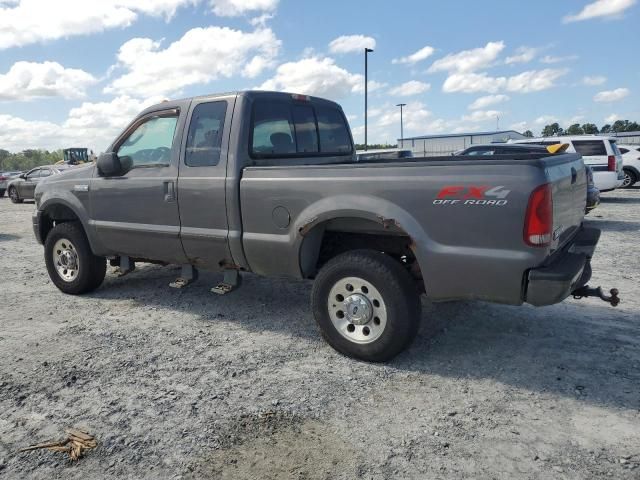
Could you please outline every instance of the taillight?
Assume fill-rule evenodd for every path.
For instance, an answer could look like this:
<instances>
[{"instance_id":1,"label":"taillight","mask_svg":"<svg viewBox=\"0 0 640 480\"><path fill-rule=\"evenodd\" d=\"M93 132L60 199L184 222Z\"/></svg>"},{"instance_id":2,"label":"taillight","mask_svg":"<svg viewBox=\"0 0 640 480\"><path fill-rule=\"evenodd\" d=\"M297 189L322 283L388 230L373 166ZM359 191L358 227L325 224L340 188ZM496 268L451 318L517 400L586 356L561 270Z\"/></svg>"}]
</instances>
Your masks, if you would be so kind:
<instances>
[{"instance_id":1,"label":"taillight","mask_svg":"<svg viewBox=\"0 0 640 480\"><path fill-rule=\"evenodd\" d=\"M3 181L8 179L8 177L2 176L0 176L0 181Z\"/></svg>"},{"instance_id":2,"label":"taillight","mask_svg":"<svg viewBox=\"0 0 640 480\"><path fill-rule=\"evenodd\" d=\"M529 199L525 218L524 231L524 240L526 244L536 247L542 247L547 246L551 243L553 223L553 206L551 184L545 184L536 188L532 193Z\"/></svg>"},{"instance_id":3,"label":"taillight","mask_svg":"<svg viewBox=\"0 0 640 480\"><path fill-rule=\"evenodd\" d=\"M616 172L616 157L612 155L609 155L608 158L608 171Z\"/></svg>"}]
</instances>

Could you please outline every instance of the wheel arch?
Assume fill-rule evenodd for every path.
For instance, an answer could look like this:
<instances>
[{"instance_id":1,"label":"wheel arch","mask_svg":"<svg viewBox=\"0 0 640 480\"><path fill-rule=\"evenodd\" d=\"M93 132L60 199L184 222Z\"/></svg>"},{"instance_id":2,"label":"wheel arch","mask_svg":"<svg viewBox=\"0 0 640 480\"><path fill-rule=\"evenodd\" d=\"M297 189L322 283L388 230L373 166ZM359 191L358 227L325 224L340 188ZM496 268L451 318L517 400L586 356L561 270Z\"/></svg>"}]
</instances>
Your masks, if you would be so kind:
<instances>
[{"instance_id":1,"label":"wheel arch","mask_svg":"<svg viewBox=\"0 0 640 480\"><path fill-rule=\"evenodd\" d=\"M366 248L393 250L396 255L402 250L416 258L413 270L414 276L419 277L424 289L423 273L425 269L427 253L426 248L431 242L426 233L412 215L398 205L376 197L360 196L343 196L329 198L314 204L301 213L296 224L298 261L302 278L313 278L319 266L334 256L345 251ZM331 257L321 258L327 242L332 236L357 242L335 251Z\"/></svg>"},{"instance_id":2,"label":"wheel arch","mask_svg":"<svg viewBox=\"0 0 640 480\"><path fill-rule=\"evenodd\" d=\"M88 228L89 223L87 215L82 205L75 197L72 201L65 198L55 197L43 201L38 208L39 214L38 226L40 237L44 243L48 234L55 225L67 222L76 222L80 224L86 236L93 251L95 251L93 239Z\"/></svg>"}]
</instances>

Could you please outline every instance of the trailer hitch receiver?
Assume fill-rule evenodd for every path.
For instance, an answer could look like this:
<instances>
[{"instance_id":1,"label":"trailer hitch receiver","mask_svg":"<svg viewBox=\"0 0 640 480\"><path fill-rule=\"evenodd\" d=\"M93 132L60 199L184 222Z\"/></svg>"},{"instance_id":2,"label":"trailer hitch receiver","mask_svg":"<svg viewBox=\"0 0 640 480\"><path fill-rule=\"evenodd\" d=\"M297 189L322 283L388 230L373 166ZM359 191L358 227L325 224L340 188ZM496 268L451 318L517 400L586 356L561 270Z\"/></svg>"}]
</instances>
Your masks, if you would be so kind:
<instances>
[{"instance_id":1,"label":"trailer hitch receiver","mask_svg":"<svg viewBox=\"0 0 640 480\"><path fill-rule=\"evenodd\" d=\"M593 296L598 297L604 301L610 303L613 307L617 306L620 302L619 293L618 289L613 288L609 291L610 295L605 295L601 287L593 288L586 285L572 292L572 294L575 299L579 299Z\"/></svg>"}]
</instances>

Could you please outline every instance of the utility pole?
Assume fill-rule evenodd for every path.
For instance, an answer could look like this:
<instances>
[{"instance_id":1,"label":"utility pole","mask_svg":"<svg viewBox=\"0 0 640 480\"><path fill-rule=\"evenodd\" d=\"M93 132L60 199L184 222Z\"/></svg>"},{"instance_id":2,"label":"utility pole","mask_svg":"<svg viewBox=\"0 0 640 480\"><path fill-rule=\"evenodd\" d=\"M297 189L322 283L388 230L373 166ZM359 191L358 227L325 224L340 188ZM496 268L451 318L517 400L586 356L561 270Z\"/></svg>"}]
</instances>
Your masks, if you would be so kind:
<instances>
[{"instance_id":1,"label":"utility pole","mask_svg":"<svg viewBox=\"0 0 640 480\"><path fill-rule=\"evenodd\" d=\"M400 140L402 141L404 137L403 134L403 107L407 105L405 103L401 103L396 105L396 106L400 107L400 123L401 131Z\"/></svg>"},{"instance_id":2,"label":"utility pole","mask_svg":"<svg viewBox=\"0 0 640 480\"><path fill-rule=\"evenodd\" d=\"M373 49L368 48L364 47L365 59L365 103L364 126L364 150L366 151L368 147L367 138L367 125L368 117L367 119L368 101L368 53L373 52Z\"/></svg>"}]
</instances>

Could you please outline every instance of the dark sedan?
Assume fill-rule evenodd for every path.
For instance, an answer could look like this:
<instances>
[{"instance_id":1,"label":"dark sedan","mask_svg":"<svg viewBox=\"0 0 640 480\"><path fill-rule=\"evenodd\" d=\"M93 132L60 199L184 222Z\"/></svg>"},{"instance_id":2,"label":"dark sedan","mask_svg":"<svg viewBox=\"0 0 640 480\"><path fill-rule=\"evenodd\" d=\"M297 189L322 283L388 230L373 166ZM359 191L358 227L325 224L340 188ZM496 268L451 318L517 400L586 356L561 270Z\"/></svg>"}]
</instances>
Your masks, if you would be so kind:
<instances>
[{"instance_id":1,"label":"dark sedan","mask_svg":"<svg viewBox=\"0 0 640 480\"><path fill-rule=\"evenodd\" d=\"M62 172L70 167L66 165L51 165L49 166L42 166L34 168L10 181L7 186L7 191L10 198L13 203L21 203L26 199L34 199L34 193L36 185L43 179Z\"/></svg>"}]
</instances>

